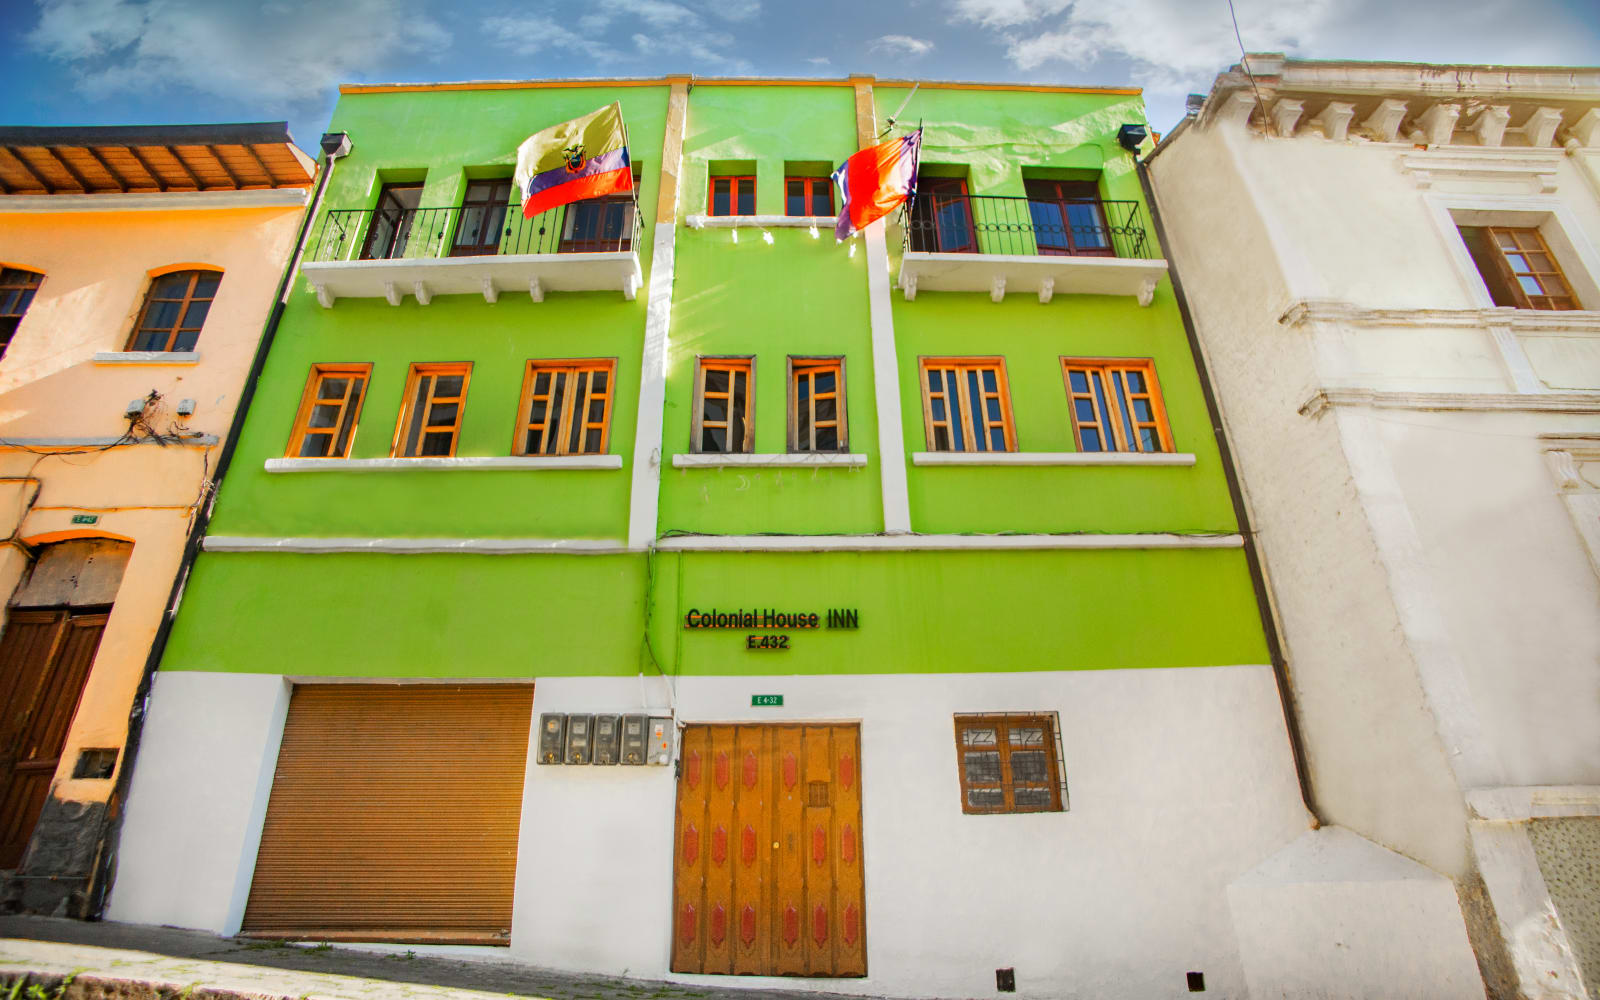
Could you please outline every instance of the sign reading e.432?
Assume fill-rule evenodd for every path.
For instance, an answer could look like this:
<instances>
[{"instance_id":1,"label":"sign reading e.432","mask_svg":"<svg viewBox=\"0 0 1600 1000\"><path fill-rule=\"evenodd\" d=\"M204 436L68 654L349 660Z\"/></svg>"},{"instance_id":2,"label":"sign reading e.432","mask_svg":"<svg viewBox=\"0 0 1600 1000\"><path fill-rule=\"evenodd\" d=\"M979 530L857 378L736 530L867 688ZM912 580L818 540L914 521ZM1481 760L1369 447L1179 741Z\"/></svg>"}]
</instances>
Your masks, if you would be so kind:
<instances>
[{"instance_id":1,"label":"sign reading e.432","mask_svg":"<svg viewBox=\"0 0 1600 1000\"><path fill-rule=\"evenodd\" d=\"M760 707L764 706L773 707L781 707L784 703L784 696L780 694L756 694L751 696L751 703L753 707Z\"/></svg>"}]
</instances>

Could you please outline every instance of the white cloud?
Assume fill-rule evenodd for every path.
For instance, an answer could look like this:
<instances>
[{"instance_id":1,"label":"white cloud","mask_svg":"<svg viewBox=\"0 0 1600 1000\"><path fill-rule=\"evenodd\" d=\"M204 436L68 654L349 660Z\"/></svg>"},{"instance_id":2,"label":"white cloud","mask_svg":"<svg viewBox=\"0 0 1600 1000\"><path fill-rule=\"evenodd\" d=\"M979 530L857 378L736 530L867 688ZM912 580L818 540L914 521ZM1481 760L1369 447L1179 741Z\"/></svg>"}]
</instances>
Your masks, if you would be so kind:
<instances>
[{"instance_id":1,"label":"white cloud","mask_svg":"<svg viewBox=\"0 0 1600 1000\"><path fill-rule=\"evenodd\" d=\"M891 34L881 36L868 44L869 51L882 52L898 55L917 56L924 55L933 50L934 44L930 41L904 35Z\"/></svg>"},{"instance_id":2,"label":"white cloud","mask_svg":"<svg viewBox=\"0 0 1600 1000\"><path fill-rule=\"evenodd\" d=\"M602 42L584 37L543 16L519 16L515 17L491 17L483 20L481 27L491 38L494 44L520 55L532 55L549 50L562 50L577 53L596 60L604 61L616 57L616 51Z\"/></svg>"},{"instance_id":3,"label":"white cloud","mask_svg":"<svg viewBox=\"0 0 1600 1000\"><path fill-rule=\"evenodd\" d=\"M826 66L831 65L831 60L827 57L811 57L804 60L809 64L817 66Z\"/></svg>"},{"instance_id":4,"label":"white cloud","mask_svg":"<svg viewBox=\"0 0 1600 1000\"><path fill-rule=\"evenodd\" d=\"M1240 32L1248 52L1282 52L1307 58L1545 64L1591 63L1597 39L1594 27L1561 7L1561 0L1409 0L1235 0ZM1207 90L1214 75L1239 61L1239 49L1226 2L1195 3L1191 0L946 0L951 22L988 29L1014 67L1025 72L1110 64L1107 84L1133 80L1155 95Z\"/></svg>"},{"instance_id":5,"label":"white cloud","mask_svg":"<svg viewBox=\"0 0 1600 1000\"><path fill-rule=\"evenodd\" d=\"M213 0L40 0L40 22L26 37L27 44L42 55L67 65L76 75L79 88L94 97L121 91L183 90L249 100L266 110L327 98L337 83L383 69L401 57L426 58L449 47L452 35L422 11L414 0L346 0L338 4L306 0L278 0L262 6L218 3Z\"/></svg>"},{"instance_id":6,"label":"white cloud","mask_svg":"<svg viewBox=\"0 0 1600 1000\"><path fill-rule=\"evenodd\" d=\"M556 17L541 12L484 18L480 26L494 45L526 56L544 52L567 52L600 62L623 63L651 58L679 57L693 67L748 73L751 67L744 59L728 54L737 42L731 34L713 29L708 14L730 21L752 16L760 10L758 0L725 0L720 4L701 4L701 9L671 0L594 0L587 13L573 22L576 30L564 26ZM572 72L565 67L562 75Z\"/></svg>"}]
</instances>

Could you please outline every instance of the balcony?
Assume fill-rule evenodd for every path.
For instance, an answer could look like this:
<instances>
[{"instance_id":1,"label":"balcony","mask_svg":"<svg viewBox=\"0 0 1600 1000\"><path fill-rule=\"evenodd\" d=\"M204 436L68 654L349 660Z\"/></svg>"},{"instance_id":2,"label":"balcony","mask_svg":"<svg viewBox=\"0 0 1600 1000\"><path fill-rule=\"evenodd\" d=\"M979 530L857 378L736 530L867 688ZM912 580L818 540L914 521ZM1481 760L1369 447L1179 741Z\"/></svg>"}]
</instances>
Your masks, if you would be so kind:
<instances>
[{"instance_id":1,"label":"balcony","mask_svg":"<svg viewBox=\"0 0 1600 1000\"><path fill-rule=\"evenodd\" d=\"M323 308L332 308L339 298L383 298L397 307L409 294L424 306L436 295L481 294L487 302L495 303L502 292L526 293L537 303L549 292L619 290L625 300L634 300L643 276L637 254L641 222L632 194L574 202L529 219L522 216L518 205L473 205L451 208L396 208L328 211L312 241L301 269Z\"/></svg>"},{"instance_id":2,"label":"balcony","mask_svg":"<svg viewBox=\"0 0 1600 1000\"><path fill-rule=\"evenodd\" d=\"M975 196L937 191L916 196L909 212L898 284L908 302L921 291L988 292L995 303L1002 301L1007 292L1032 292L1045 304L1057 293L1135 296L1141 306L1148 306L1167 265L1144 222L1140 202L1075 199L1048 201L1025 197Z\"/></svg>"}]
</instances>

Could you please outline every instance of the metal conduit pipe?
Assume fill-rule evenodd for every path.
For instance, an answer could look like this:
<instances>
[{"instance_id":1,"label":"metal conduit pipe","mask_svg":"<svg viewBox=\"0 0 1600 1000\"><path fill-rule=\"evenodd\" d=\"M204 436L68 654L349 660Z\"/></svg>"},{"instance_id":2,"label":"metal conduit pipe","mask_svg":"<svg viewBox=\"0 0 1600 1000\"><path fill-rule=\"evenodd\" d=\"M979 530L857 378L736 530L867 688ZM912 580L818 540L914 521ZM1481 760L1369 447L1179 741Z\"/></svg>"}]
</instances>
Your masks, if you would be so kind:
<instances>
[{"instance_id":1,"label":"metal conduit pipe","mask_svg":"<svg viewBox=\"0 0 1600 1000\"><path fill-rule=\"evenodd\" d=\"M160 662L174 622L181 596L202 544L221 487L240 438L244 422L288 300L294 278L304 254L311 226L317 215L336 161L349 154L351 147L347 133L327 133L319 142L324 155L322 169L297 235L293 253L282 274L272 308L245 379L212 479L209 496L196 512L162 617L152 641L132 705L117 781L108 802L108 818L87 889L86 920L102 919L115 866L125 801L135 764L154 674Z\"/></svg>"},{"instance_id":2,"label":"metal conduit pipe","mask_svg":"<svg viewBox=\"0 0 1600 1000\"><path fill-rule=\"evenodd\" d=\"M1191 118L1185 118L1148 157L1134 159L1157 239L1168 255L1168 271L1213 430L1235 515L1244 543L1243 548L1279 696L1303 805L1311 816L1314 829L1324 825L1313 794L1298 717L1294 709L1292 688L1267 584L1242 488L1190 308L1176 267L1170 258L1170 245L1149 175L1148 162L1191 122Z\"/></svg>"}]
</instances>

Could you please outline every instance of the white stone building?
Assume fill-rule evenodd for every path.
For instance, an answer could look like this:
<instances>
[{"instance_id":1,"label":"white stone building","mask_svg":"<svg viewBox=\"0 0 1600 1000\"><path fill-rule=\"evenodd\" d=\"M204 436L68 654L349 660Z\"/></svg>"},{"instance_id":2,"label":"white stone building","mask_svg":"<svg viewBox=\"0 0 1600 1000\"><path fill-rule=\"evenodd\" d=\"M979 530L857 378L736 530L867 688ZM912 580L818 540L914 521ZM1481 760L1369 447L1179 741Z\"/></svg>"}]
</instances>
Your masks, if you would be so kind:
<instances>
[{"instance_id":1,"label":"white stone building","mask_svg":"<svg viewBox=\"0 0 1600 1000\"><path fill-rule=\"evenodd\" d=\"M1316 62L1260 54L1219 77L1207 98L1145 161L1177 280L1182 283L1232 447L1283 645L1312 803L1325 827L1230 890L1275 934L1284 962L1247 961L1252 995L1315 992L1315 975L1363 967L1379 978L1386 933L1439 955L1459 948L1460 928L1407 907L1450 879L1490 996L1600 997L1600 205L1600 70ZM1340 881L1389 883L1387 910L1330 951ZM1421 864L1412 868L1373 843Z\"/></svg>"}]
</instances>

